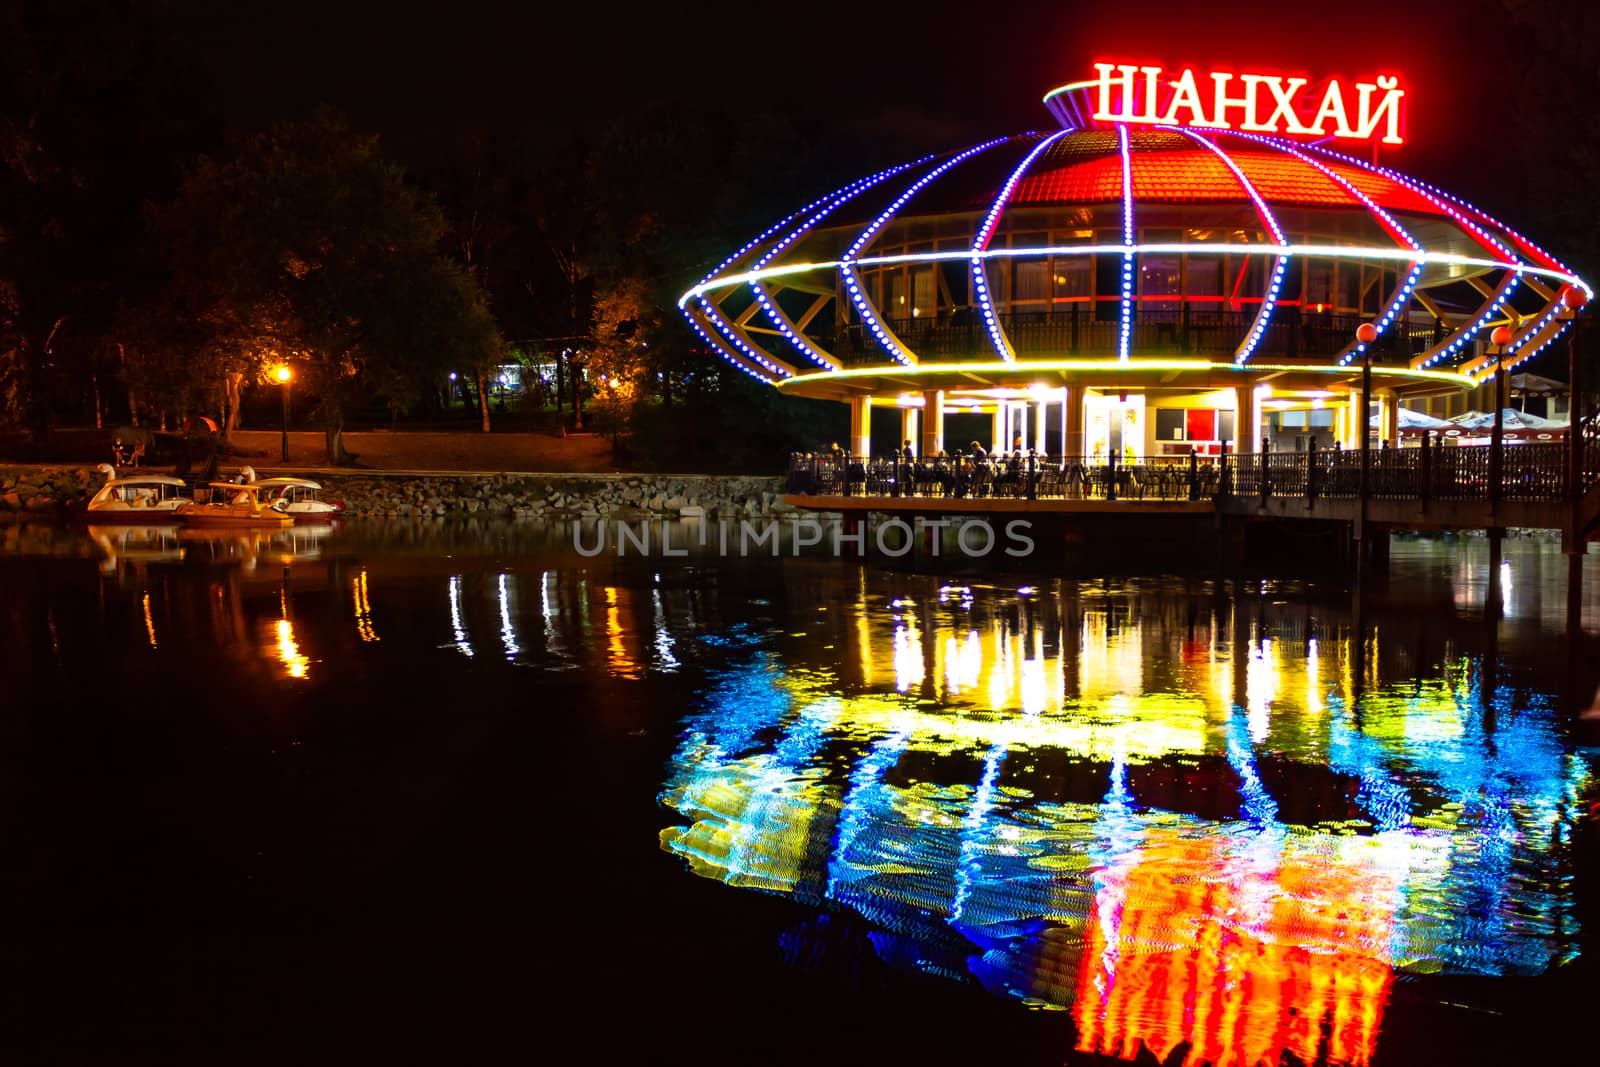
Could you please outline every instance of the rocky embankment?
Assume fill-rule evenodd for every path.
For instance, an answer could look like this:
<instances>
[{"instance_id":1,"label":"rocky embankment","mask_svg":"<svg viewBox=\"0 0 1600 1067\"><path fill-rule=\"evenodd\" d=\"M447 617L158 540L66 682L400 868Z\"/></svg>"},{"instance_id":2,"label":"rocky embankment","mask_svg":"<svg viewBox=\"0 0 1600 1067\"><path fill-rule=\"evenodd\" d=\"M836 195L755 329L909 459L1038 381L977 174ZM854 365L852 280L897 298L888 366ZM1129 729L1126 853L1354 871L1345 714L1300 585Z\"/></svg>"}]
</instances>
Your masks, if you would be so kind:
<instances>
[{"instance_id":1,"label":"rocky embankment","mask_svg":"<svg viewBox=\"0 0 1600 1067\"><path fill-rule=\"evenodd\" d=\"M709 514L731 517L767 514L782 510L782 478L752 476L560 475L509 474L481 476L390 477L340 474L318 476L324 499L343 501L347 514L390 516L442 516L454 514L506 514L531 517L616 516L677 514L685 507L702 507Z\"/></svg>"},{"instance_id":2,"label":"rocky embankment","mask_svg":"<svg viewBox=\"0 0 1600 1067\"><path fill-rule=\"evenodd\" d=\"M28 466L24 467L0 467L0 512L45 512L64 511L75 505L82 506L105 481L104 476L90 467L68 467Z\"/></svg>"},{"instance_id":3,"label":"rocky embankment","mask_svg":"<svg viewBox=\"0 0 1600 1067\"><path fill-rule=\"evenodd\" d=\"M372 474L317 475L325 499L342 501L349 516L436 517L479 514L530 517L570 517L676 515L682 508L701 507L711 516L746 517L782 512L782 478L761 476L518 474L415 477ZM65 512L81 508L105 480L91 467L0 467L0 512Z\"/></svg>"}]
</instances>

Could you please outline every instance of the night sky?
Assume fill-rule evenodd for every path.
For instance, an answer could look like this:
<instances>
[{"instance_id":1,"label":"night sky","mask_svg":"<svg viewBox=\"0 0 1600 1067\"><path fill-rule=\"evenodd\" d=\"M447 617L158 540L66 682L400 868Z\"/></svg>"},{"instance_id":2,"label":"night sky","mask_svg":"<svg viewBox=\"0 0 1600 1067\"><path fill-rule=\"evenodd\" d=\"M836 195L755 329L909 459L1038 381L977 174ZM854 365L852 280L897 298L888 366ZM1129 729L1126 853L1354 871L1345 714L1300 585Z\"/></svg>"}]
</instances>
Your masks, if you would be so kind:
<instances>
[{"instance_id":1,"label":"night sky","mask_svg":"<svg viewBox=\"0 0 1600 1067\"><path fill-rule=\"evenodd\" d=\"M1470 174L1521 106L1491 74L1494 58L1518 50L1500 15L1504 0L1404 5L1393 0L1259 6L1148 0L1138 3L926 3L662 4L630 13L631 4L435 4L418 9L293 1L266 5L172 3L169 18L216 88L218 107L234 125L249 127L326 101L347 112L358 127L380 132L389 151L411 166L423 165L460 128L477 128L534 141L600 129L613 116L647 98L688 109L738 102L819 123L891 124L926 151L949 148L988 136L1052 124L1039 98L1057 84L1087 76L1096 57L1161 62L1164 66L1291 72L1367 81L1378 72L1397 72L1408 87L1408 144L1383 160L1470 194L1494 187Z\"/></svg>"}]
</instances>

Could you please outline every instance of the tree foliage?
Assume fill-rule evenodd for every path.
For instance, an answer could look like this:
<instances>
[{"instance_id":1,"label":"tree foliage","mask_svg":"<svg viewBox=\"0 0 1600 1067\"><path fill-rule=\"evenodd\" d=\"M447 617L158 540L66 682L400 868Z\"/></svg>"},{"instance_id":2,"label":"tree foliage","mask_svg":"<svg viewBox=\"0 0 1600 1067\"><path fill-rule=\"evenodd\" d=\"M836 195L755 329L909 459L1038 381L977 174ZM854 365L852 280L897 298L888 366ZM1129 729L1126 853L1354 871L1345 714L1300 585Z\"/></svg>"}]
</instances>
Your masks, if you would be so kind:
<instances>
[{"instance_id":1,"label":"tree foliage","mask_svg":"<svg viewBox=\"0 0 1600 1067\"><path fill-rule=\"evenodd\" d=\"M425 381L452 365L477 366L494 361L503 346L483 294L467 269L440 253L446 226L437 206L379 154L376 138L353 134L343 118L324 108L302 121L277 123L268 132L251 138L227 161L206 160L185 179L179 198L156 213L171 268L175 306L193 303L208 335L192 356L209 361L214 378L228 372L215 361L241 358L239 345L291 354L297 377L317 399L331 464L350 461L342 445L344 413L359 385Z\"/></svg>"},{"instance_id":2,"label":"tree foliage","mask_svg":"<svg viewBox=\"0 0 1600 1067\"><path fill-rule=\"evenodd\" d=\"M114 347L113 325L119 303L141 293L148 280L139 267L143 235L139 207L146 198L170 196L184 162L213 139L216 122L203 106L195 75L173 58L172 44L157 21L135 5L118 5L92 12L56 4L28 4L0 9L0 421L22 422L38 437L50 428L56 394L98 377L100 362Z\"/></svg>"}]
</instances>

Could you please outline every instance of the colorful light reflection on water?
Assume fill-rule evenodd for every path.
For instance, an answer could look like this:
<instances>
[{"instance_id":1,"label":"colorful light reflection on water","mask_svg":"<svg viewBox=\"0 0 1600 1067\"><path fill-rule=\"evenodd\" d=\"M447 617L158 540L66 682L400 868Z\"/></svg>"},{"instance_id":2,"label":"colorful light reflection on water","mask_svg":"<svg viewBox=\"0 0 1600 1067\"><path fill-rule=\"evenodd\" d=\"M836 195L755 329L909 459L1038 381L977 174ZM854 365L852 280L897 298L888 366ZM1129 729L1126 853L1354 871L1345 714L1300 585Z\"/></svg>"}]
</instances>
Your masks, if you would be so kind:
<instances>
[{"instance_id":1,"label":"colorful light reflection on water","mask_svg":"<svg viewBox=\"0 0 1600 1067\"><path fill-rule=\"evenodd\" d=\"M1574 955L1577 931L1561 858L1592 770L1565 742L1552 697L1505 690L1485 701L1477 665L1445 641L1435 670L1386 671L1376 654L1386 638L1281 612L1251 614L1231 599L1197 612L1193 603L1065 584L1019 601L1013 589L970 590L897 577L893 593L863 580L860 597L822 630L826 639L756 641L719 672L685 730L660 801L681 819L660 832L661 845L701 876L860 916L875 927L872 945L884 961L974 984L1041 1008L1070 1011L1079 1050L1131 1058L1145 1047L1161 1061L1183 1046L1185 1064L1249 1065L1297 1058L1359 1067L1372 1059L1395 974L1536 975Z\"/></svg>"},{"instance_id":2,"label":"colorful light reflection on water","mask_svg":"<svg viewBox=\"0 0 1600 1067\"><path fill-rule=\"evenodd\" d=\"M1081 581L910 575L831 561L582 561L553 551L425 544L413 555L328 538L305 544L118 531L97 565L68 540L53 564L6 560L0 651L8 678L41 697L20 720L48 732L92 720L138 727L116 735L132 797L167 779L148 770L180 738L181 807L215 811L219 843L244 824L281 841L330 843L306 854L303 893L281 877L254 899L346 922L398 884L381 849L398 840L450 884L396 901L394 916L479 915L485 886L499 888L498 928L557 913L523 957L560 960L564 1008L622 988L651 988L620 1010L670 1026L749 987L750 999L714 1018L732 1058L797 1018L885 1031L884 1048L930 1016L922 1047L982 1046L978 1061L1078 1062L1074 1051L1192 1063L1366 1062L1495 1050L1503 1062L1549 1062L1522 1050L1569 1010L1589 961L1536 984L1497 978L1543 974L1578 953L1579 878L1593 866L1571 843L1597 783L1555 710L1562 559L1555 548L1507 542L1515 579L1499 620L1484 617L1485 554L1462 545L1397 545L1389 583L1373 590L1367 626L1353 631L1347 602L1302 583L1161 578ZM191 866L76 860L114 801L33 836L84 876L41 878L37 901L124 900L126 879L149 874L131 920L145 927L154 900L181 899ZM234 854L208 840L195 852L221 854L205 895L230 922L254 923L259 909L237 905ZM29 774L30 788L76 794L77 742ZM187 815L126 819L128 842L164 832L188 855ZM371 805L371 855L349 843L347 794L391 798ZM557 819L560 854L533 848L520 881L504 843L540 837ZM320 899L358 861L376 877L324 908ZM228 759L228 782L208 771L218 737L256 761ZM498 785L440 824L466 782ZM262 982L292 986L306 969L298 958ZM221 805L234 769L260 765ZM252 841L243 866L272 865ZM1489 978L1437 982L1431 972Z\"/></svg>"}]
</instances>

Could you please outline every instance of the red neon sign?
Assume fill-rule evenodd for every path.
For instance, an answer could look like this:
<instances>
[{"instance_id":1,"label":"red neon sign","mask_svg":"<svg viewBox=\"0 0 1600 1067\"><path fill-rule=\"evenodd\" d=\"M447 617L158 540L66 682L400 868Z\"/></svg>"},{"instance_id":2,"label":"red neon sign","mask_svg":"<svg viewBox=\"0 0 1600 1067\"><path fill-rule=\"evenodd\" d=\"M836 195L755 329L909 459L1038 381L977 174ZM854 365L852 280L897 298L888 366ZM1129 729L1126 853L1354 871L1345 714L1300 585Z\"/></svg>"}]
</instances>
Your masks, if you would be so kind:
<instances>
[{"instance_id":1,"label":"red neon sign","mask_svg":"<svg viewBox=\"0 0 1600 1067\"><path fill-rule=\"evenodd\" d=\"M1303 77L1249 73L1179 71L1175 76L1158 66L1097 62L1097 79L1067 87L1090 90L1095 121L1171 125L1286 135L1368 140L1378 135L1382 144L1403 144L1401 104L1405 94L1396 76L1378 75L1373 82L1356 82L1348 90L1336 79L1308 92L1309 80Z\"/></svg>"}]
</instances>

